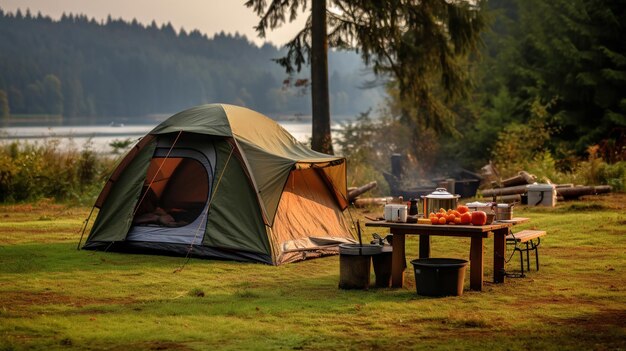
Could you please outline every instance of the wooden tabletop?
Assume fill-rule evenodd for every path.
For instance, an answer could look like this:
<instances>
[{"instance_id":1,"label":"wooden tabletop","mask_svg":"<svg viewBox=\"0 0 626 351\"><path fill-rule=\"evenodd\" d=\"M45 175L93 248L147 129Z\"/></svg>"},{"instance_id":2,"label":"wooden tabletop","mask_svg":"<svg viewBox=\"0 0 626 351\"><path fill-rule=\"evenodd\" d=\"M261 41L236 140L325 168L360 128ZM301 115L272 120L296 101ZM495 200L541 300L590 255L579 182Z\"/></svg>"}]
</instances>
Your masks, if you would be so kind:
<instances>
[{"instance_id":1,"label":"wooden tabletop","mask_svg":"<svg viewBox=\"0 0 626 351\"><path fill-rule=\"evenodd\" d=\"M388 228L412 230L417 232L421 231L450 232L462 231L467 232L487 232L509 227L513 224L510 222L495 222L491 224L482 226L466 225L438 225L428 224L406 223L379 221L367 221L364 226L371 227L384 227Z\"/></svg>"},{"instance_id":2,"label":"wooden tabletop","mask_svg":"<svg viewBox=\"0 0 626 351\"><path fill-rule=\"evenodd\" d=\"M498 220L495 222L506 223L510 223L514 225L524 223L529 221L530 219L531 218L519 217L515 217L510 220Z\"/></svg>"}]
</instances>

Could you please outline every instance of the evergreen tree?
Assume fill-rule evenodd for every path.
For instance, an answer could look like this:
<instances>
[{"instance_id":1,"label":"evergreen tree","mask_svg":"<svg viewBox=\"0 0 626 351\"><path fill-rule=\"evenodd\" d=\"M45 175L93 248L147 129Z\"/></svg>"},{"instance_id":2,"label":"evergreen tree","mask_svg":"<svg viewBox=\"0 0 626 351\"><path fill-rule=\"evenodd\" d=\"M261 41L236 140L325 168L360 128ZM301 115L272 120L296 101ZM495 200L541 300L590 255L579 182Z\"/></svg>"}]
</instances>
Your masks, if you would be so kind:
<instances>
[{"instance_id":1,"label":"evergreen tree","mask_svg":"<svg viewBox=\"0 0 626 351\"><path fill-rule=\"evenodd\" d=\"M36 17L17 15L0 11L0 89L7 93L12 115L29 114L62 114L68 117L87 117L95 121L110 122L110 117L129 117L172 113L198 104L214 102L239 103L268 114L309 114L310 102L305 98L280 89L284 74L281 68L272 63L270 59L281 54L281 49L269 44L259 48L242 35L222 33L210 38L196 30L177 34L170 22L159 27L154 21L146 27L135 20L129 22L109 17L102 24L83 15L63 14L61 20L53 20L38 13ZM348 80L350 86L357 87L368 78L354 74L362 69L357 54L334 60L348 63L351 67L340 72L343 79ZM350 102L346 113L355 113L363 107L358 104L364 99L364 91L344 88Z\"/></svg>"},{"instance_id":2,"label":"evergreen tree","mask_svg":"<svg viewBox=\"0 0 626 351\"><path fill-rule=\"evenodd\" d=\"M548 111L554 118L554 124L558 127L550 143L554 150L565 152L575 150L582 155L588 146L610 137L613 130L626 127L626 23L626 2L615 0L608 1L600 0L511 0L494 2L495 9L506 15L506 20L500 19L498 23L504 25L494 29L504 38L491 48L492 54L488 60L493 66L483 85L484 92L499 97L501 107L504 98L514 119L524 123L531 117L530 108L536 101L548 107ZM498 105L494 98L489 98L487 111L496 111Z\"/></svg>"},{"instance_id":3,"label":"evergreen tree","mask_svg":"<svg viewBox=\"0 0 626 351\"><path fill-rule=\"evenodd\" d=\"M485 24L479 7L475 2L465 1L425 0L417 2L409 1L361 1L331 0L328 5L334 11L324 11L328 24L328 45L338 48L354 48L359 50L365 63L370 64L378 75L392 78L397 86L401 104L407 107L403 111L406 119L413 122L415 128L419 128L418 124L424 124L440 131L453 129L454 113L447 103L467 94L469 86L461 58L475 49L479 42L479 34ZM307 0L275 0L268 2L264 0L248 0L245 6L252 7L261 18L256 28L260 36L264 37L267 30L275 28L297 17L300 10L306 8ZM315 35L313 25L316 21L316 16L324 16L314 10L317 1L313 1L314 7L305 27L287 45L288 50L286 56L277 60L288 72L301 70L303 64L310 62L313 66L320 63L312 60L317 54L312 43ZM318 76L312 76L314 85ZM441 89L442 94L437 94L436 89ZM313 99L320 98L313 94Z\"/></svg>"}]
</instances>

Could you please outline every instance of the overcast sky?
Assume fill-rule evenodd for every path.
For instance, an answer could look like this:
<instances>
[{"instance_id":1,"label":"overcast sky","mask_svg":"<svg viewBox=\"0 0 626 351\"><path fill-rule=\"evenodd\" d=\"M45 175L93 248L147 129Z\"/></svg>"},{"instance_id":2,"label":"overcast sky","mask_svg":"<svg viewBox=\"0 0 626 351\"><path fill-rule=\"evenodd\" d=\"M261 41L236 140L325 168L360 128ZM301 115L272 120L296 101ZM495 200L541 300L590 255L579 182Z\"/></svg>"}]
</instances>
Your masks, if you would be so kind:
<instances>
[{"instance_id":1,"label":"overcast sky","mask_svg":"<svg viewBox=\"0 0 626 351\"><path fill-rule=\"evenodd\" d=\"M0 0L0 7L6 12L14 12L19 8L24 12L28 8L33 15L40 11L43 15L47 15L55 19L60 18L63 13L84 14L91 18L104 19L110 14L113 18L122 18L129 21L134 18L141 23L148 24L154 19L159 25L169 22L178 30L182 27L188 32L196 28L210 37L221 31L232 33L238 32L246 36L252 41L260 45L264 40L258 38L253 28L258 22L258 17L252 10L244 6L245 0L100 0ZM307 14L302 14L294 23L269 33L266 40L278 45L282 45L294 36L303 25Z\"/></svg>"}]
</instances>

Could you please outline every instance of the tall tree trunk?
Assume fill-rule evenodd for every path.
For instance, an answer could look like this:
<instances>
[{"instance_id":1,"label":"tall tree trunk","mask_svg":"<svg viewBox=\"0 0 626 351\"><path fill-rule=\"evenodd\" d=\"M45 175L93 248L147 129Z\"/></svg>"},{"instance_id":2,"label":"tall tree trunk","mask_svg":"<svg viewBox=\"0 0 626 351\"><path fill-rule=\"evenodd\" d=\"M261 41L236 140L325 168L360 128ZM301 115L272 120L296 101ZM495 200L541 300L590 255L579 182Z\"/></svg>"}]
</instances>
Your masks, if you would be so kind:
<instances>
[{"instance_id":1,"label":"tall tree trunk","mask_svg":"<svg viewBox=\"0 0 626 351\"><path fill-rule=\"evenodd\" d=\"M312 97L312 149L321 152L329 154L333 154L330 126L329 94L328 81L328 71L326 19L326 0L312 0L312 28L311 61Z\"/></svg>"}]
</instances>

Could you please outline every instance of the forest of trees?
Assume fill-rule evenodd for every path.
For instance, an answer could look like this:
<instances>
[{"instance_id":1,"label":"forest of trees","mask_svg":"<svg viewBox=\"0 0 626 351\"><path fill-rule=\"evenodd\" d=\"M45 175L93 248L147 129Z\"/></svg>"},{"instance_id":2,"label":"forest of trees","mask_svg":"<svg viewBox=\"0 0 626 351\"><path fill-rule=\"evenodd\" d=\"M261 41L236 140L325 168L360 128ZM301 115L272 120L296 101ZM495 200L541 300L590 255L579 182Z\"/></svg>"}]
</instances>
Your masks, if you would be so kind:
<instances>
[{"instance_id":1,"label":"forest of trees","mask_svg":"<svg viewBox=\"0 0 626 351\"><path fill-rule=\"evenodd\" d=\"M473 80L473 87L463 99L442 99L455 118L439 122L407 124L399 115L412 109L423 119L435 116L412 101L399 101L396 81L387 85L387 112L372 109L371 118L380 122L387 116L399 124L395 132L415 131L412 143L404 143L401 136L382 135L391 152L411 152L418 163L432 166L445 160L473 168L489 160L501 161L530 159L548 153L566 169L586 155L589 147L597 145L607 161L619 161L625 157L626 140L626 2L618 0L488 0L480 3L489 27L481 31L483 45L480 53L454 63L464 68ZM0 9L0 115L52 114L103 121L112 116L138 116L173 113L190 106L210 102L224 102L247 106L270 115L311 114L310 92L293 83L308 76L291 77L292 84L285 87L286 72L272 60L284 56L286 51L268 44L258 47L242 36L222 33L210 38L197 31L175 31L171 25L145 25L108 18L100 23L83 15L65 15L58 21L28 12L5 13ZM332 115L355 115L367 111L382 99L384 88L362 89L375 78L355 52L331 51L329 57L330 102ZM441 83L433 80L428 94L445 98ZM452 130L444 133L437 130L443 123ZM362 148L369 140L363 140L356 144Z\"/></svg>"},{"instance_id":2,"label":"forest of trees","mask_svg":"<svg viewBox=\"0 0 626 351\"><path fill-rule=\"evenodd\" d=\"M497 139L498 133L507 128L513 131L521 124L528 126L539 123L550 133L546 145L560 159L575 153L582 155L590 145L601 143L624 143L626 120L626 2L618 0L491 0L487 2L492 29L484 34L485 47L478 67L476 87L476 113L480 120L471 136L482 149Z\"/></svg>"},{"instance_id":3,"label":"forest of trees","mask_svg":"<svg viewBox=\"0 0 626 351\"><path fill-rule=\"evenodd\" d=\"M422 123L411 129L402 118L402 109L416 109L419 116L428 117L428 111L397 98L398 92L392 85L389 91L391 97L387 113L363 115L345 131L341 146L345 155L355 160L352 164L369 165L370 170L359 170L364 182L374 179L379 169L389 169L389 156L393 153L407 154L411 165L410 172L422 178L460 166L476 171L489 162L497 165L502 175L508 176L525 169L559 182L585 182L568 176L584 173L585 166L591 175L598 170L601 162L614 165L606 181L617 189L626 189L626 2L619 0L490 0L482 2L482 15L486 16L489 25L481 33L482 49L463 62L473 81L473 86L468 97L447 102L455 118L436 122L452 124L451 131L442 133ZM441 94L441 89L434 80L431 94ZM600 177L589 176L589 183L597 183ZM407 130L417 131L418 137L412 139Z\"/></svg>"},{"instance_id":4,"label":"forest of trees","mask_svg":"<svg viewBox=\"0 0 626 351\"><path fill-rule=\"evenodd\" d=\"M29 11L10 13L0 10L0 112L0 116L43 114L85 119L85 121L108 121L109 117L121 116L128 117L173 113L197 104L217 102L231 103L248 107L271 115L310 114L311 104L305 86L296 87L294 82L301 77L288 77L280 67L271 60L283 55L280 49L269 44L257 47L244 36L221 33L210 38L196 30L176 32L170 24L159 26L154 22L147 26L110 17L102 23L82 15L65 14L59 21ZM373 77L367 74L357 55L352 52L331 52L329 59L331 106L333 115L355 115L372 107L381 100L383 89L362 89ZM283 84L287 78L291 78L291 84Z\"/></svg>"}]
</instances>

